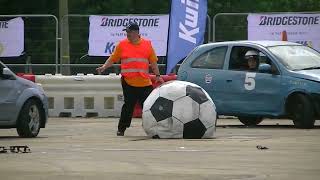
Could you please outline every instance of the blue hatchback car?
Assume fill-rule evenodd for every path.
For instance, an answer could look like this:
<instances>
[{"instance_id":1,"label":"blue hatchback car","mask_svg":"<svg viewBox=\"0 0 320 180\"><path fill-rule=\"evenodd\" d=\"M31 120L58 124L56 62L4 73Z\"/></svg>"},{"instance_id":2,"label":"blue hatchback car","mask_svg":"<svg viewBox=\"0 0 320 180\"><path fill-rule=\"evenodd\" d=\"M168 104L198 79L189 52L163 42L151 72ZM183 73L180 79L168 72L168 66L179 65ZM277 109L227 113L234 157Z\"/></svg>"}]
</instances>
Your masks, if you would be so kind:
<instances>
[{"instance_id":1,"label":"blue hatchback car","mask_svg":"<svg viewBox=\"0 0 320 180\"><path fill-rule=\"evenodd\" d=\"M35 137L39 134L40 128L45 128L48 116L48 101L43 89L38 85L28 80L21 78L17 76L7 67L0 61L0 128L16 128L18 133L20 137Z\"/></svg>"},{"instance_id":2,"label":"blue hatchback car","mask_svg":"<svg viewBox=\"0 0 320 180\"><path fill-rule=\"evenodd\" d=\"M226 115L237 116L242 123L246 125L257 125L265 118L289 118L293 120L294 124L297 128L313 128L316 119L320 118L320 54L313 49L296 43L280 41L231 41L206 44L199 46L193 50L183 62L180 67L178 73L178 79L195 83L204 88L210 95L215 103L218 115Z\"/></svg>"}]
</instances>

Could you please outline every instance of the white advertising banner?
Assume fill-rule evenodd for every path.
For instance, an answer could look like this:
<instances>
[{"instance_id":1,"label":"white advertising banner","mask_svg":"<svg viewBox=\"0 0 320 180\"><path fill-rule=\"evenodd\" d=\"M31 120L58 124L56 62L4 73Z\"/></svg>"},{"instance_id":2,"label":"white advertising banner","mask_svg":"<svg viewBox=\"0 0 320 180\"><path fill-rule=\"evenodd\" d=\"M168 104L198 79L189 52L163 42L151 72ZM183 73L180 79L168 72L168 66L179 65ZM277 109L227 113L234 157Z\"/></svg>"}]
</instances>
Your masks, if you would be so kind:
<instances>
[{"instance_id":1,"label":"white advertising banner","mask_svg":"<svg viewBox=\"0 0 320 180\"><path fill-rule=\"evenodd\" d=\"M116 44L122 39L126 38L126 32L122 30L131 22L136 22L140 28L140 32L141 36L151 40L152 44L157 56L166 56L167 46L167 42L169 19L169 15L145 16L99 16L93 15L89 17L90 26L89 33L89 47L88 56L110 56L114 49Z\"/></svg>"},{"instance_id":2,"label":"white advertising banner","mask_svg":"<svg viewBox=\"0 0 320 180\"><path fill-rule=\"evenodd\" d=\"M249 14L247 20L248 18L248 40L287 40L291 42L295 42L312 47L320 52L320 14Z\"/></svg>"},{"instance_id":3,"label":"white advertising banner","mask_svg":"<svg viewBox=\"0 0 320 180\"><path fill-rule=\"evenodd\" d=\"M16 57L21 55L24 50L24 22L22 18L18 17L19 18L15 18L8 21L0 21L0 57Z\"/></svg>"}]
</instances>

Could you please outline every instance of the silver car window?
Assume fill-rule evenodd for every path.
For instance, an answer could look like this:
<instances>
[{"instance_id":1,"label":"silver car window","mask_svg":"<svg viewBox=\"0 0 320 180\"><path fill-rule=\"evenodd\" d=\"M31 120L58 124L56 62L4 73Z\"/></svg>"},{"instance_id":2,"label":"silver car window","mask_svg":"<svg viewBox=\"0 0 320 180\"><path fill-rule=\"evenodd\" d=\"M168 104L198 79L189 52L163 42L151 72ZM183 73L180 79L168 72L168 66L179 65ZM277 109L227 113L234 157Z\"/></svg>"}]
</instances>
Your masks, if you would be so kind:
<instances>
[{"instance_id":1,"label":"silver car window","mask_svg":"<svg viewBox=\"0 0 320 180\"><path fill-rule=\"evenodd\" d=\"M213 69L222 69L224 63L227 50L228 47L226 46L222 46L224 47L217 47L206 52L201 55L194 60L191 66L194 68Z\"/></svg>"},{"instance_id":2,"label":"silver car window","mask_svg":"<svg viewBox=\"0 0 320 180\"><path fill-rule=\"evenodd\" d=\"M275 46L271 47L267 47L274 55L278 57L281 63L291 70L299 70L316 68L320 68L320 54L316 51L308 47L304 46Z\"/></svg>"}]
</instances>

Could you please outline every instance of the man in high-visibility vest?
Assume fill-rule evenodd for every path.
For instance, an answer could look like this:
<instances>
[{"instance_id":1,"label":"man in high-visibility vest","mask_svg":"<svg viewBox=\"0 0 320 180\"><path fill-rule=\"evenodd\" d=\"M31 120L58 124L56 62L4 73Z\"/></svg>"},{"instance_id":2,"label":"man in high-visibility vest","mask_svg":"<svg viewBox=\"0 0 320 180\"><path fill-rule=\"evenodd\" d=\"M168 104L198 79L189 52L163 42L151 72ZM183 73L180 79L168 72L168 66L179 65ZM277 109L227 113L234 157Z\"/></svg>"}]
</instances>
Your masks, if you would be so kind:
<instances>
[{"instance_id":1,"label":"man in high-visibility vest","mask_svg":"<svg viewBox=\"0 0 320 180\"><path fill-rule=\"evenodd\" d=\"M121 60L121 73L122 77L121 80L124 98L124 104L122 107L121 116L119 121L118 126L117 136L124 136L126 128L130 127L132 116L134 109L136 103L139 102L142 107L145 100L149 95L153 89L151 80L149 76L149 63L154 74L156 74L156 81L162 83L164 82L160 75L159 70L157 63L158 59L155 53L150 41L146 39L141 37L139 33L139 28L138 24L134 23L130 23L124 30L127 34L127 38L120 41L115 48L114 52L112 54L106 61L104 64L96 69L99 73L103 72L107 68L112 66L112 64Z\"/></svg>"}]
</instances>

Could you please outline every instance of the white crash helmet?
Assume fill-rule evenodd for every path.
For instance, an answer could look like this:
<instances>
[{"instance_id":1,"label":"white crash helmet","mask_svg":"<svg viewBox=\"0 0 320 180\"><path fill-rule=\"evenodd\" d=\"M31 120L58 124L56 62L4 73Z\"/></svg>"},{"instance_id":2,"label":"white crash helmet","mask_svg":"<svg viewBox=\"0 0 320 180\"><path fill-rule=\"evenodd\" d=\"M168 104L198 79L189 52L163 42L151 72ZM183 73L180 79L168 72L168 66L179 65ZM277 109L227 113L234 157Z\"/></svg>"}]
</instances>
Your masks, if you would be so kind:
<instances>
[{"instance_id":1,"label":"white crash helmet","mask_svg":"<svg viewBox=\"0 0 320 180\"><path fill-rule=\"evenodd\" d=\"M247 59L249 59L251 57L257 57L259 55L257 51L253 50L250 50L246 52L245 57Z\"/></svg>"}]
</instances>

